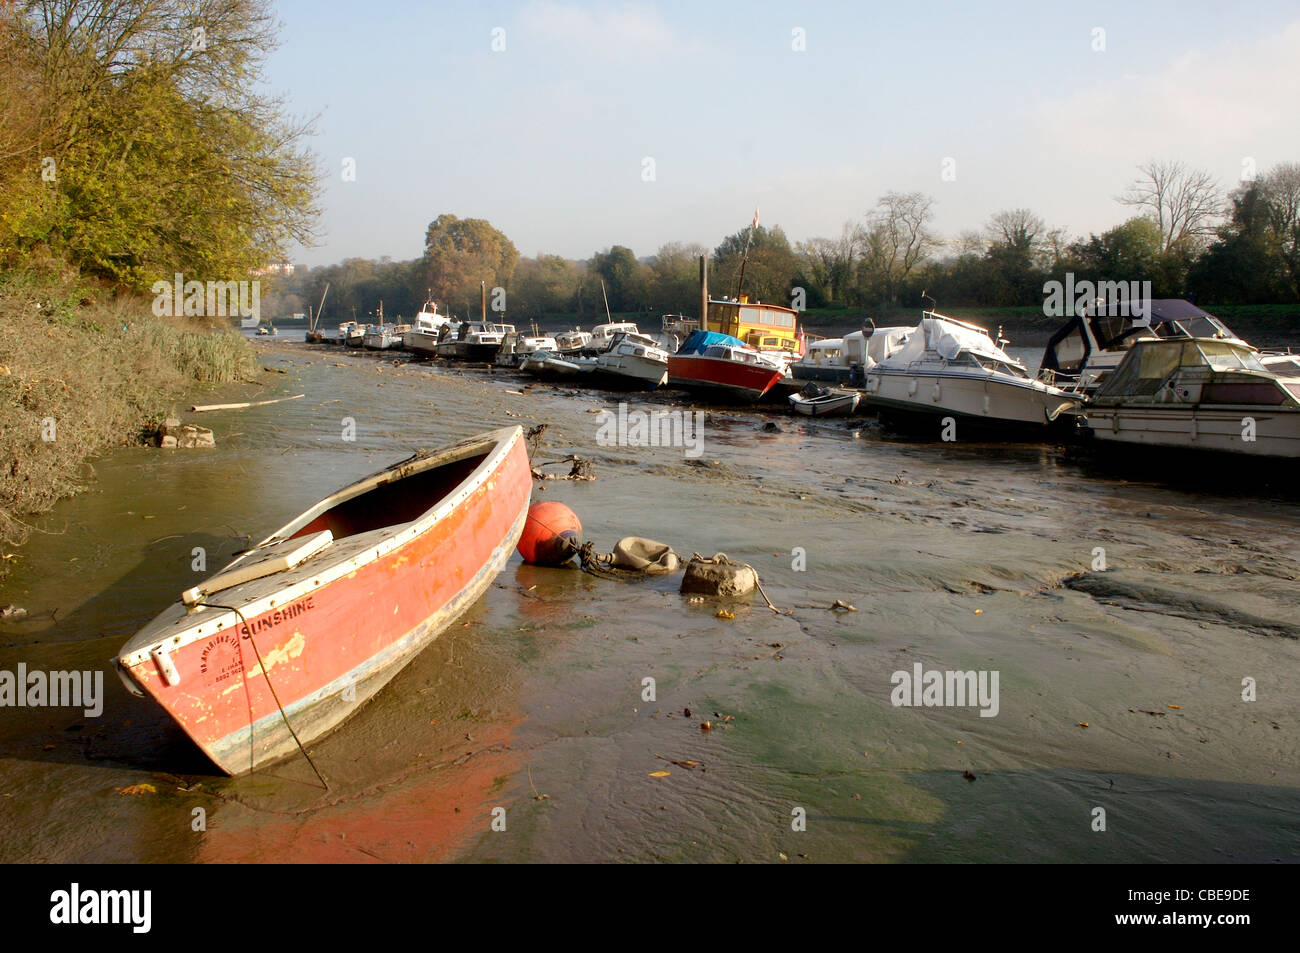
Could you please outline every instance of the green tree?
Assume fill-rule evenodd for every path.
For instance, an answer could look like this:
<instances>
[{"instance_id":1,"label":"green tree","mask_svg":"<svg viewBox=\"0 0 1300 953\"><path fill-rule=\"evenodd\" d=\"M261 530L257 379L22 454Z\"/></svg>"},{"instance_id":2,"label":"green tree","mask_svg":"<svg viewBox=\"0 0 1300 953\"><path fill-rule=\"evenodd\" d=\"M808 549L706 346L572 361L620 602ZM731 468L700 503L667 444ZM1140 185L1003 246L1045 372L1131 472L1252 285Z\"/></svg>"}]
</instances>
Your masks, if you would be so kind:
<instances>
[{"instance_id":1,"label":"green tree","mask_svg":"<svg viewBox=\"0 0 1300 953\"><path fill-rule=\"evenodd\" d=\"M428 287L432 289L435 299L449 302L451 306L477 316L480 311L480 282L486 282L487 288L507 287L519 260L519 251L509 239L484 219L460 219L450 214L442 214L429 225L425 239L424 268Z\"/></svg>"},{"instance_id":2,"label":"green tree","mask_svg":"<svg viewBox=\"0 0 1300 953\"><path fill-rule=\"evenodd\" d=\"M267 0L234 0L197 6L184 0L33 0L0 17L0 77L19 75L40 111L40 126L27 149L0 154L0 178L25 185L0 199L0 254L12 262L44 248L88 272L137 289L178 272L199 280L242 278L252 269L283 257L289 242L310 243L321 179L314 157L302 146L311 126L284 118L282 101L265 95L261 67L276 43L276 26ZM13 140L14 122L29 122L29 116L0 114L0 145Z\"/></svg>"},{"instance_id":3,"label":"green tree","mask_svg":"<svg viewBox=\"0 0 1300 953\"><path fill-rule=\"evenodd\" d=\"M795 285L800 266L799 259L780 226L769 228L759 225L752 229L752 242L750 238L751 229L747 227L725 238L715 250L711 267L710 294L715 298L725 295L746 294L753 300L789 306L791 289ZM743 286L738 287L747 241L750 246L744 267Z\"/></svg>"}]
</instances>

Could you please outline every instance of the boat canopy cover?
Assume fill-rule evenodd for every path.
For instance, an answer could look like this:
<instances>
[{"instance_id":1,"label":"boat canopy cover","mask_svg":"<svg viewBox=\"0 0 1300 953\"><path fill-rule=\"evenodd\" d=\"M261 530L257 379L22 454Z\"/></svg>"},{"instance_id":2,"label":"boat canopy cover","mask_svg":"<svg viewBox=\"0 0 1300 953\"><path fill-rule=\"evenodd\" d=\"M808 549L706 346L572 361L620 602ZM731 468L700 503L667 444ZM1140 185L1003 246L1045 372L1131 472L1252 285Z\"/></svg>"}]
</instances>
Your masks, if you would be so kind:
<instances>
[{"instance_id":1,"label":"boat canopy cover","mask_svg":"<svg viewBox=\"0 0 1300 953\"><path fill-rule=\"evenodd\" d=\"M906 364L921 360L927 350L932 350L945 360L952 361L964 352L986 357L1011 364L1018 363L997 347L986 333L939 317L927 317L922 319L914 334L909 335L898 350L885 360L889 363Z\"/></svg>"},{"instance_id":2,"label":"boat canopy cover","mask_svg":"<svg viewBox=\"0 0 1300 953\"><path fill-rule=\"evenodd\" d=\"M743 348L747 346L742 341L730 335L716 332L697 330L690 334L677 352L679 354L703 353L707 347L722 345Z\"/></svg>"}]
</instances>

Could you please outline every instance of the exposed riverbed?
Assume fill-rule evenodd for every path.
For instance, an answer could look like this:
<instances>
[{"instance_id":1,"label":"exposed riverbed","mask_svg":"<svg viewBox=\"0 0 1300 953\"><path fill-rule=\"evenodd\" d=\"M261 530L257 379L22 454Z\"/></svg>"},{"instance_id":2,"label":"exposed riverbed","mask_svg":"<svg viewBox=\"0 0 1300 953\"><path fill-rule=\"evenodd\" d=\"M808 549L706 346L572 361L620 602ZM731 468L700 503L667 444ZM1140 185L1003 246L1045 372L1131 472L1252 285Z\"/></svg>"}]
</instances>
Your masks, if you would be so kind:
<instances>
[{"instance_id":1,"label":"exposed riverbed","mask_svg":"<svg viewBox=\"0 0 1300 953\"><path fill-rule=\"evenodd\" d=\"M43 517L0 596L29 610L27 620L0 624L0 669L102 669L106 699L100 718L61 708L0 709L0 861L611 861L1268 861L1300 858L1300 504L1294 496L1252 489L1247 471L1234 493L1200 492L1096 467L1071 448L1026 444L926 443L883 436L868 418L814 422L766 411L708 409L698 458L679 447L599 446L599 409L680 410L669 400L535 385L507 372L419 365L280 341L264 347L263 362L287 370L251 399L306 393L288 404L182 417L215 429L215 451L119 450L97 461L94 487ZM601 551L626 534L658 538L686 556L719 552L755 565L780 616L755 597L727 619L677 593L679 576L627 583L511 562L482 600L340 729L310 747L331 788L324 792L300 757L246 778L222 777L152 702L127 695L107 662L134 632L196 581L196 546L210 571L327 493L410 453L510 423L546 425L540 460L575 453L593 460L597 481L535 483L534 497L568 503ZM997 716L981 718L980 707L899 707L890 702L895 671L996 671ZM504 808L505 830L493 830L494 808ZM836 599L858 611L829 611Z\"/></svg>"}]
</instances>

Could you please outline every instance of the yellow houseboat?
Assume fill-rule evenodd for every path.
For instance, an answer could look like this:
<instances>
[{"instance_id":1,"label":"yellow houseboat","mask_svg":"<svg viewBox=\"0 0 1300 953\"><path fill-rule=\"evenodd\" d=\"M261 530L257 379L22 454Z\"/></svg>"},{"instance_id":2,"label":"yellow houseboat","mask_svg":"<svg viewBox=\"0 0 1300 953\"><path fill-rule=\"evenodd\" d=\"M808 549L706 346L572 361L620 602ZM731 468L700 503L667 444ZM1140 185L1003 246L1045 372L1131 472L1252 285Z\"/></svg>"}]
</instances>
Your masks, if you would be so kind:
<instances>
[{"instance_id":1,"label":"yellow houseboat","mask_svg":"<svg viewBox=\"0 0 1300 953\"><path fill-rule=\"evenodd\" d=\"M798 329L796 311L782 306L750 301L743 295L736 299L709 300L704 330L730 335L755 349L782 360L787 365L800 357L803 351L803 341Z\"/></svg>"}]
</instances>

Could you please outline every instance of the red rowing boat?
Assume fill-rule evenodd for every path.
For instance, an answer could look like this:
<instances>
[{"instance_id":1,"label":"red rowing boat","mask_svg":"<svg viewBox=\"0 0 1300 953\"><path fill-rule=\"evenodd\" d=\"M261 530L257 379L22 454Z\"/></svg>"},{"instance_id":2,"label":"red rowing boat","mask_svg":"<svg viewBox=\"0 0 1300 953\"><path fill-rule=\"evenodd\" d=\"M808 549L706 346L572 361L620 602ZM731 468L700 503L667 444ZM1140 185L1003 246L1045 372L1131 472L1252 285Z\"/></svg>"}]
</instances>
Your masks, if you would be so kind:
<instances>
[{"instance_id":1,"label":"red rowing boat","mask_svg":"<svg viewBox=\"0 0 1300 953\"><path fill-rule=\"evenodd\" d=\"M519 426L487 433L431 454L419 454L338 491L313 506L199 586L150 623L121 649L116 665L129 691L153 697L222 770L234 775L281 759L340 725L481 595L510 557L525 523L531 488L529 461Z\"/></svg>"}]
</instances>

